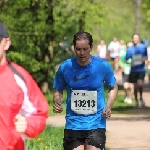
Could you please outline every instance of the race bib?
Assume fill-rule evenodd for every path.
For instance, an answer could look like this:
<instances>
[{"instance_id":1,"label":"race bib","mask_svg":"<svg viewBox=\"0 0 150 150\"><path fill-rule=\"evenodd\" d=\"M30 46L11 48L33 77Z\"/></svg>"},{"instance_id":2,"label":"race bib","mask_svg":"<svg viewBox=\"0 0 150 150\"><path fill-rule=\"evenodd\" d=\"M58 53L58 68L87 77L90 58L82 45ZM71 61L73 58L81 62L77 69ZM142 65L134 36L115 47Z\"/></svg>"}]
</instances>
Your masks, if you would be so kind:
<instances>
[{"instance_id":1,"label":"race bib","mask_svg":"<svg viewBox=\"0 0 150 150\"><path fill-rule=\"evenodd\" d=\"M132 60L134 64L134 65L138 65L142 64L142 55L141 54L137 54L132 56Z\"/></svg>"},{"instance_id":2,"label":"race bib","mask_svg":"<svg viewBox=\"0 0 150 150\"><path fill-rule=\"evenodd\" d=\"M93 91L79 90L73 90L71 94L71 110L78 114L93 114L97 112L97 91Z\"/></svg>"}]
</instances>

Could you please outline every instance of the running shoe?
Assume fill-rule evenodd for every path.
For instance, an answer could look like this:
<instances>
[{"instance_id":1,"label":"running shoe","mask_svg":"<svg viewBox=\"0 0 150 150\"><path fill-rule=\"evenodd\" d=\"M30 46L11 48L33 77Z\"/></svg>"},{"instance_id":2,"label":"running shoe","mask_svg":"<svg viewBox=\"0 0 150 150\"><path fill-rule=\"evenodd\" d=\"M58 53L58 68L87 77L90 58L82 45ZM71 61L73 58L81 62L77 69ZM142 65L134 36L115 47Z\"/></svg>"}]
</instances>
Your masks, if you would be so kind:
<instances>
[{"instance_id":1,"label":"running shoe","mask_svg":"<svg viewBox=\"0 0 150 150\"><path fill-rule=\"evenodd\" d=\"M137 101L134 107L136 109L140 108L139 107L139 105Z\"/></svg>"},{"instance_id":2,"label":"running shoe","mask_svg":"<svg viewBox=\"0 0 150 150\"><path fill-rule=\"evenodd\" d=\"M132 99L131 98L127 98L127 102L128 104L132 104Z\"/></svg>"},{"instance_id":3,"label":"running shoe","mask_svg":"<svg viewBox=\"0 0 150 150\"><path fill-rule=\"evenodd\" d=\"M127 103L128 99L129 98L125 97L124 102Z\"/></svg>"},{"instance_id":4,"label":"running shoe","mask_svg":"<svg viewBox=\"0 0 150 150\"><path fill-rule=\"evenodd\" d=\"M145 107L145 103L142 97L140 99L142 106L143 107Z\"/></svg>"}]
</instances>

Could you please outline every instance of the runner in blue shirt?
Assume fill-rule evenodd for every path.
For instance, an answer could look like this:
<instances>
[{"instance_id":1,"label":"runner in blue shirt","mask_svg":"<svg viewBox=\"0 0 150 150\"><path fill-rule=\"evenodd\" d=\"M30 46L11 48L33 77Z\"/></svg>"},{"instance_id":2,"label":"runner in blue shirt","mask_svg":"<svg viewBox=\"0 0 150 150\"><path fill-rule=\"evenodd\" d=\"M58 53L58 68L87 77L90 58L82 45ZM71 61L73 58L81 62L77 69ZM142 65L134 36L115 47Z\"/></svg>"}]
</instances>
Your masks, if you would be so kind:
<instances>
[{"instance_id":1,"label":"runner in blue shirt","mask_svg":"<svg viewBox=\"0 0 150 150\"><path fill-rule=\"evenodd\" d=\"M105 132L106 130L106 118L109 118L111 115L111 109L117 94L118 89L116 84L116 80L114 76L113 71L111 67L107 61L98 58L90 55L93 45L92 46L93 41L92 36L87 32L79 32L74 35L73 41L76 55L74 58L68 59L61 64L56 74L53 86L55 90L54 95L54 104L53 111L56 113L61 113L63 109L62 110L63 90L65 89L67 90L66 111L66 121L64 133L64 141L63 145L65 150L83 150L87 149L98 150L103 150L105 146L106 138ZM108 85L109 89L107 102L106 104L104 93L104 81Z\"/></svg>"},{"instance_id":2,"label":"runner in blue shirt","mask_svg":"<svg viewBox=\"0 0 150 150\"><path fill-rule=\"evenodd\" d=\"M126 56L126 60L129 60L127 59L132 58L131 69L131 71L129 77L129 81L132 83L134 83L134 88L135 104L135 108L139 108L138 98L137 94L138 96L138 90L140 94L140 100L143 108L145 105L145 103L142 96L143 90L143 83L145 75L145 61L147 58L147 49L145 45L141 43L140 42L140 38L139 34L134 34L132 38L133 42L133 46L129 47L127 50Z\"/></svg>"}]
</instances>

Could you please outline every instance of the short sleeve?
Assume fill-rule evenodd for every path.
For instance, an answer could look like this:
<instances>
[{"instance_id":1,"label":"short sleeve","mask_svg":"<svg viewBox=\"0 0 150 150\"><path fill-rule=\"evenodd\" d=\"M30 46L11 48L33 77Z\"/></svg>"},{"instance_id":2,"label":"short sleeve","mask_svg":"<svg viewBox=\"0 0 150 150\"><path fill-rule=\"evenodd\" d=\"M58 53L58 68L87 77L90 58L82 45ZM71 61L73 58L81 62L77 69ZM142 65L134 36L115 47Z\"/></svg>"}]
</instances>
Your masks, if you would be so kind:
<instances>
[{"instance_id":1,"label":"short sleeve","mask_svg":"<svg viewBox=\"0 0 150 150\"><path fill-rule=\"evenodd\" d=\"M63 73L62 68L61 64L57 72L56 73L53 85L53 88L57 90L61 91L66 87L66 83Z\"/></svg>"},{"instance_id":2,"label":"short sleeve","mask_svg":"<svg viewBox=\"0 0 150 150\"><path fill-rule=\"evenodd\" d=\"M128 48L126 53L125 60L127 60L132 57L131 53L130 52L130 48Z\"/></svg>"},{"instance_id":3,"label":"short sleeve","mask_svg":"<svg viewBox=\"0 0 150 150\"><path fill-rule=\"evenodd\" d=\"M116 79L113 72L112 67L111 68L110 64L107 63L106 74L105 76L105 80L104 80L106 83L108 87L114 87L116 83Z\"/></svg>"}]
</instances>

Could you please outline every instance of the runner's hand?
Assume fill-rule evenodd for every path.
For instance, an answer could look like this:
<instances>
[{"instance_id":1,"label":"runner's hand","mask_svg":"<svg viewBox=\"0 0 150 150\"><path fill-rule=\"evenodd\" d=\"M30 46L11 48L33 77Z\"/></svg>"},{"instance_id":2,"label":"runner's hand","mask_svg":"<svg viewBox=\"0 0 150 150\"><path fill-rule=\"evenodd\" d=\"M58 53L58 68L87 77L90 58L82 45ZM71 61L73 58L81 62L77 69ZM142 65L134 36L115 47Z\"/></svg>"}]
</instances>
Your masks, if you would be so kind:
<instances>
[{"instance_id":1,"label":"runner's hand","mask_svg":"<svg viewBox=\"0 0 150 150\"><path fill-rule=\"evenodd\" d=\"M53 111L55 113L61 113L63 110L61 101L56 101L54 102Z\"/></svg>"},{"instance_id":2,"label":"runner's hand","mask_svg":"<svg viewBox=\"0 0 150 150\"><path fill-rule=\"evenodd\" d=\"M102 116L106 118L110 118L111 116L111 110L109 109L104 109L102 113Z\"/></svg>"},{"instance_id":3,"label":"runner's hand","mask_svg":"<svg viewBox=\"0 0 150 150\"><path fill-rule=\"evenodd\" d=\"M15 122L14 125L15 123L15 128L17 132L24 133L26 131L27 127L27 122L25 117L20 114L17 114L15 118Z\"/></svg>"}]
</instances>

